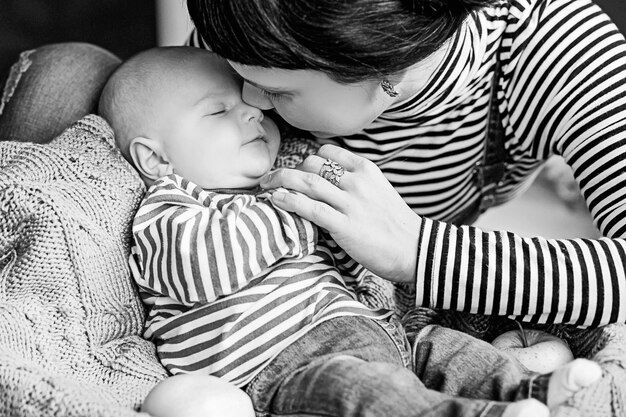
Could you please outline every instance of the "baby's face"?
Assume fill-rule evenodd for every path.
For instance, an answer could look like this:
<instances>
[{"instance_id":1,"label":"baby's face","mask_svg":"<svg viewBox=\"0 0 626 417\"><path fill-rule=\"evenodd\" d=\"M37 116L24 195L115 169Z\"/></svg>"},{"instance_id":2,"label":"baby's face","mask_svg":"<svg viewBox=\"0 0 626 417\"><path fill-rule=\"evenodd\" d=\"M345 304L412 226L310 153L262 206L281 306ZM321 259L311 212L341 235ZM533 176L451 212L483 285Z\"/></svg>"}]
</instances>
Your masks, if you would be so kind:
<instances>
[{"instance_id":1,"label":"baby's face","mask_svg":"<svg viewBox=\"0 0 626 417\"><path fill-rule=\"evenodd\" d=\"M258 185L260 178L271 169L276 158L280 141L279 133L275 124L258 109L243 103L241 93L242 83L227 63L213 57L201 58L195 57L181 64L185 69L173 71L165 76L160 102L149 104L155 106L155 123L159 126L160 138L163 148L176 173L206 189L221 188L251 188Z\"/></svg>"}]
</instances>

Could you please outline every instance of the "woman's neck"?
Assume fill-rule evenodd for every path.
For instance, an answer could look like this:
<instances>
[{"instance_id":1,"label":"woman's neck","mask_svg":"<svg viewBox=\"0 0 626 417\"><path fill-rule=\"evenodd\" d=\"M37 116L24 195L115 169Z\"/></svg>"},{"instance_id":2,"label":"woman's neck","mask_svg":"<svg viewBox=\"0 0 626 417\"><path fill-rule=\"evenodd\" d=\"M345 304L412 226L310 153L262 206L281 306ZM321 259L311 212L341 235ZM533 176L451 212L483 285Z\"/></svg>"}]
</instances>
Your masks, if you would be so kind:
<instances>
[{"instance_id":1,"label":"woman's neck","mask_svg":"<svg viewBox=\"0 0 626 417\"><path fill-rule=\"evenodd\" d=\"M415 64L407 69L402 75L400 81L397 83L396 90L400 93L394 103L399 103L414 96L424 89L428 85L435 74L440 70L448 55L451 41L449 40L440 48L424 60Z\"/></svg>"},{"instance_id":2,"label":"woman's neck","mask_svg":"<svg viewBox=\"0 0 626 417\"><path fill-rule=\"evenodd\" d=\"M429 85L437 73L442 70L444 63L449 61L448 55L453 52L451 49L453 44L458 41L458 37L463 37L463 32L468 29L466 21L456 34L447 41L437 50L423 60L411 66L402 74L397 83L397 88L399 95L393 104L400 103L420 93L425 87Z\"/></svg>"}]
</instances>

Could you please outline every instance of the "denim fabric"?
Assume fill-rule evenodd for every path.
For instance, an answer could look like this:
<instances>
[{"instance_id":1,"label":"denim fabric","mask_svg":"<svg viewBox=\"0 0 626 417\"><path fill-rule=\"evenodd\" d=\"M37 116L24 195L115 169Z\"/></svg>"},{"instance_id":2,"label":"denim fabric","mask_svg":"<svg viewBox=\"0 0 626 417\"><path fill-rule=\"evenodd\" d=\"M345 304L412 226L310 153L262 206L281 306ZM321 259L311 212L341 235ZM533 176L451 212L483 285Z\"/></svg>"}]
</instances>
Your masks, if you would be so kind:
<instances>
[{"instance_id":1,"label":"denim fabric","mask_svg":"<svg viewBox=\"0 0 626 417\"><path fill-rule=\"evenodd\" d=\"M251 398L258 416L361 416L365 417L402 416L475 417L500 416L509 402L523 398L533 389L527 378L531 376L518 362L501 353L490 345L463 333L437 326L428 326L417 337L413 351L416 356L414 369L407 368L400 349L403 329L360 317L340 317L323 322L280 354L247 385L246 391Z\"/></svg>"},{"instance_id":2,"label":"denim fabric","mask_svg":"<svg viewBox=\"0 0 626 417\"><path fill-rule=\"evenodd\" d=\"M413 361L410 343L400 321L396 317L392 316L387 320L379 320L373 321L385 331L392 341L400 354L403 365L409 369L413 369Z\"/></svg>"},{"instance_id":3,"label":"denim fabric","mask_svg":"<svg viewBox=\"0 0 626 417\"><path fill-rule=\"evenodd\" d=\"M541 376L528 370L517 361L488 343L458 331L440 326L432 325L424 328L417 336L413 344L414 372L428 388L452 395L470 398L480 398L506 402L516 401L529 398L534 398L545 403L548 379L549 375Z\"/></svg>"},{"instance_id":4,"label":"denim fabric","mask_svg":"<svg viewBox=\"0 0 626 417\"><path fill-rule=\"evenodd\" d=\"M87 114L96 112L101 89L109 76L121 61L116 56L97 46L83 43L62 43L48 45L32 50L23 52L6 77L0 96L0 140L12 140L44 143L52 139L73 123Z\"/></svg>"}]
</instances>

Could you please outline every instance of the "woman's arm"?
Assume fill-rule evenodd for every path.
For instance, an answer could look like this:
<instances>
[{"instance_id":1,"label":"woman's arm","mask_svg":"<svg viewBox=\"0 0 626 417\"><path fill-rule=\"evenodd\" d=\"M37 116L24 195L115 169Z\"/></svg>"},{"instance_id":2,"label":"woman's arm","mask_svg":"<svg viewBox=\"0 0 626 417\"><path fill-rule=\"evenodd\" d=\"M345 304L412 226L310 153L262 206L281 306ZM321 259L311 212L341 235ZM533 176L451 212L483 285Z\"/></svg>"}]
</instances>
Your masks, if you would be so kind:
<instances>
[{"instance_id":1,"label":"woman's arm","mask_svg":"<svg viewBox=\"0 0 626 417\"><path fill-rule=\"evenodd\" d=\"M253 195L225 195L203 190L176 176L170 176L161 180L145 199L135 218L133 230L141 275L137 283L151 292L167 296L187 304L210 302L220 297L234 293L262 278L264 270L284 258L301 256L313 251L316 238L316 230L311 224L292 214L272 206L270 202Z\"/></svg>"},{"instance_id":2,"label":"woman's arm","mask_svg":"<svg viewBox=\"0 0 626 417\"><path fill-rule=\"evenodd\" d=\"M425 218L420 230L416 295L416 304L446 309L484 314L504 315L531 322L566 323L584 326L598 326L603 324L626 321L626 241L622 239L565 239L523 238L510 232L486 232L474 227L465 226L459 227Z\"/></svg>"},{"instance_id":3,"label":"woman's arm","mask_svg":"<svg viewBox=\"0 0 626 417\"><path fill-rule=\"evenodd\" d=\"M349 255L372 272L391 281L417 283L416 305L444 308L477 313L505 315L538 322L561 322L587 326L626 321L626 242L622 239L598 239L549 240L540 238L523 238L508 232L484 232L474 227L459 227L417 216L401 199L374 164L343 149L330 145L324 145L317 156L308 157L298 170L278 169L263 183L267 186L283 186L299 190L301 194L274 193L273 200L282 208L293 211L325 228ZM342 164L346 169L338 188L316 174L327 157Z\"/></svg>"}]
</instances>

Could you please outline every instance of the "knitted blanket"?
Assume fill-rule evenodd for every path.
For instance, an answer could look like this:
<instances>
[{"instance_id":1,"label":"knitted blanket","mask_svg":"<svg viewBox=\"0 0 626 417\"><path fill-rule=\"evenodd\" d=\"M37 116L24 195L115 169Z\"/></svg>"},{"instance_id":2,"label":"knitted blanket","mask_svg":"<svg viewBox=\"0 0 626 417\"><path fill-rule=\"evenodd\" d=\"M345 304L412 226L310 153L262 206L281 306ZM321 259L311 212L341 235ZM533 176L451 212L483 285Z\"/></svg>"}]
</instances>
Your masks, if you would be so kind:
<instances>
[{"instance_id":1,"label":"knitted blanket","mask_svg":"<svg viewBox=\"0 0 626 417\"><path fill-rule=\"evenodd\" d=\"M157 359L153 344L140 337L145 314L129 273L128 260L131 221L144 191L143 183L115 148L112 132L103 119L89 115L47 145L11 142L0 143L0 416L137 416L135 411L152 387L167 375Z\"/></svg>"}]
</instances>

